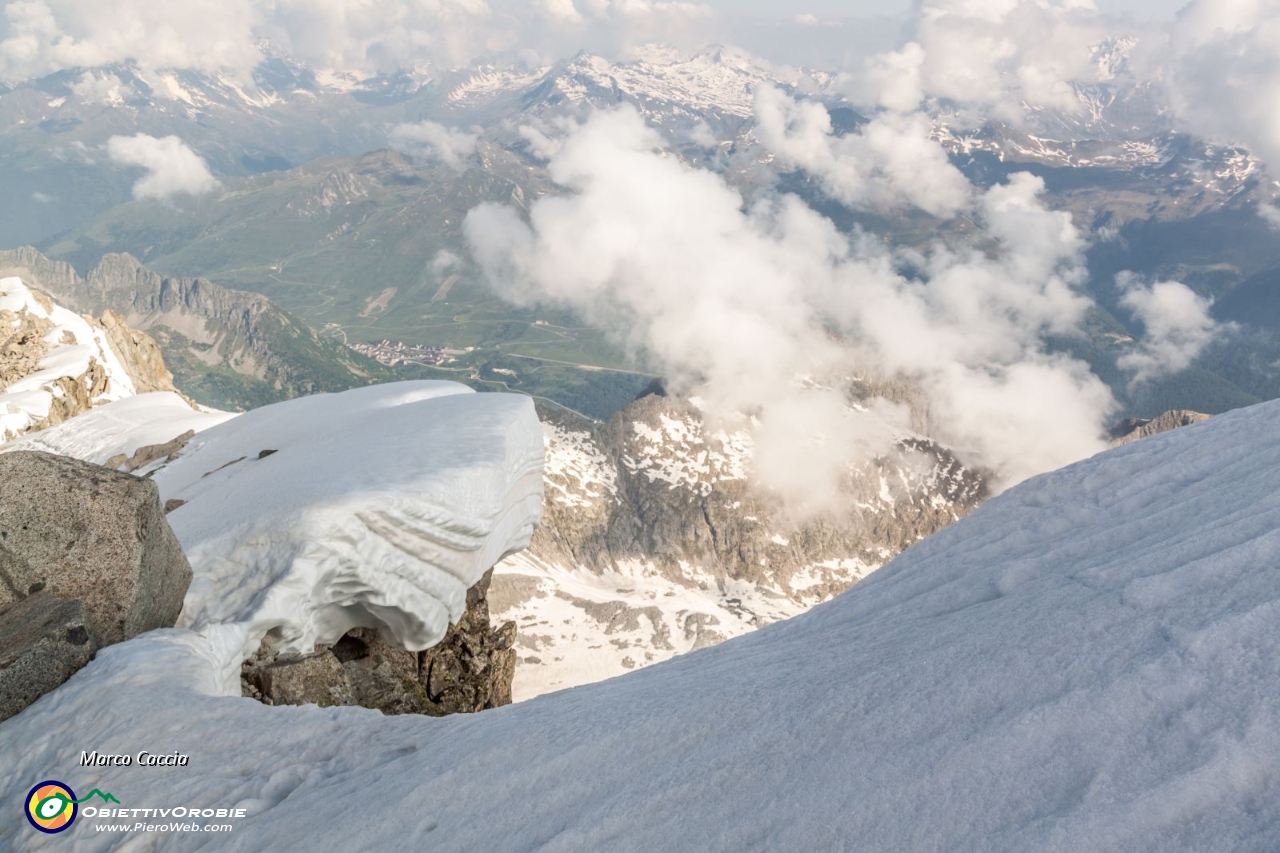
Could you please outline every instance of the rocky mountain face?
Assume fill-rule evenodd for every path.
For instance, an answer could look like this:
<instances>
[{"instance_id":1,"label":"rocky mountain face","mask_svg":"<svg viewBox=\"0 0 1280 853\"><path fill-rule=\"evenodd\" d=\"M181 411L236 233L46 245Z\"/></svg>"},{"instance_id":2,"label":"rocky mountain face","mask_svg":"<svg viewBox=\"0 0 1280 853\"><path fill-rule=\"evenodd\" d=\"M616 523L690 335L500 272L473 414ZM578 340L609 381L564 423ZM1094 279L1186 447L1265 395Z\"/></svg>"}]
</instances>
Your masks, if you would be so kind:
<instances>
[{"instance_id":1,"label":"rocky mountain face","mask_svg":"<svg viewBox=\"0 0 1280 853\"><path fill-rule=\"evenodd\" d=\"M1137 418L1127 419L1116 426L1111 433L1111 446L1119 446L1175 429L1200 423L1211 419L1212 415L1186 410L1173 410L1149 419Z\"/></svg>"},{"instance_id":2,"label":"rocky mountain face","mask_svg":"<svg viewBox=\"0 0 1280 853\"><path fill-rule=\"evenodd\" d=\"M378 364L324 339L259 295L227 289L204 279L162 277L126 254L108 254L84 279L67 263L51 260L29 247L0 253L0 275L20 275L50 293L55 299L81 311L108 311L104 323L120 341L138 333L124 331L125 325L153 335L184 391L203 403L225 408L244 408L291 397L367 384L385 373Z\"/></svg>"},{"instance_id":3,"label":"rocky mountain face","mask_svg":"<svg viewBox=\"0 0 1280 853\"><path fill-rule=\"evenodd\" d=\"M22 279L0 273L0 442L61 423L98 405L132 395L176 389L156 342L149 336L130 327L124 317L108 308L99 319L78 315L54 303L48 296L27 286Z\"/></svg>"},{"instance_id":4,"label":"rocky mountain face","mask_svg":"<svg viewBox=\"0 0 1280 853\"><path fill-rule=\"evenodd\" d=\"M845 590L910 545L966 515L987 496L983 473L966 468L946 449L922 437L904 436L890 456L868 460L848 472L845 507L834 517L794 520L778 498L751 481L752 443L748 431L709 427L693 403L651 394L631 404L599 431L543 414L547 456L545 515L528 551L500 564L491 594L498 617L516 620L521 663L516 679L516 698L605 677L714 643L798 613Z\"/></svg>"}]
</instances>

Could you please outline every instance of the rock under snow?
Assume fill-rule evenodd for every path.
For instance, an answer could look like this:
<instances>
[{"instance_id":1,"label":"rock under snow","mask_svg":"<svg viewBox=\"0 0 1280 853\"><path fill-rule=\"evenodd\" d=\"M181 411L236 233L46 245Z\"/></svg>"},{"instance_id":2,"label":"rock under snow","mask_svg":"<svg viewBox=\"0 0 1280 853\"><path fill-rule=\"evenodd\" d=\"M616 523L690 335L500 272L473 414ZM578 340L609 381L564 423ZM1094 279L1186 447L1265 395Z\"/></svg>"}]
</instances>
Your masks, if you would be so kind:
<instances>
[{"instance_id":1,"label":"rock under snow","mask_svg":"<svg viewBox=\"0 0 1280 853\"><path fill-rule=\"evenodd\" d=\"M225 806L249 812L215 842L219 850L306 849L666 850L845 849L936 851L1220 851L1272 853L1280 819L1280 632L1280 496L1273 473L1280 468L1280 403L1270 403L1135 443L1023 483L905 553L847 593L795 619L627 676L470 717L392 718L352 708L268 708L254 701L222 696L214 640L193 631L156 632L107 649L59 690L0 726L0 797L12 802L51 773L74 787L114 792L123 807ZM161 851L208 849L204 833L97 831L84 815L58 844L68 850L106 851L127 843ZM192 763L182 768L77 767L85 747L109 753L181 751ZM0 821L0 848L40 850L46 840L19 821Z\"/></svg>"}]
</instances>

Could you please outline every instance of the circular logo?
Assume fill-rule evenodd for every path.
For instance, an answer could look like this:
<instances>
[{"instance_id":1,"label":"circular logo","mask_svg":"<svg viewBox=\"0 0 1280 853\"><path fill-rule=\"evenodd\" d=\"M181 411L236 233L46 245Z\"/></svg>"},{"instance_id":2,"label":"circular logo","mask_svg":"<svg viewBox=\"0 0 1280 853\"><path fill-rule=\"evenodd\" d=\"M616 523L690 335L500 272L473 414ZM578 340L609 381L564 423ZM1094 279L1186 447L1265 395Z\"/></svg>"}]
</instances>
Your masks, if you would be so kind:
<instances>
[{"instance_id":1,"label":"circular logo","mask_svg":"<svg viewBox=\"0 0 1280 853\"><path fill-rule=\"evenodd\" d=\"M26 799L25 809L27 818L33 827L45 833L58 833L70 827L78 813L74 792L66 785L58 781L48 780L40 783L32 788Z\"/></svg>"}]
</instances>

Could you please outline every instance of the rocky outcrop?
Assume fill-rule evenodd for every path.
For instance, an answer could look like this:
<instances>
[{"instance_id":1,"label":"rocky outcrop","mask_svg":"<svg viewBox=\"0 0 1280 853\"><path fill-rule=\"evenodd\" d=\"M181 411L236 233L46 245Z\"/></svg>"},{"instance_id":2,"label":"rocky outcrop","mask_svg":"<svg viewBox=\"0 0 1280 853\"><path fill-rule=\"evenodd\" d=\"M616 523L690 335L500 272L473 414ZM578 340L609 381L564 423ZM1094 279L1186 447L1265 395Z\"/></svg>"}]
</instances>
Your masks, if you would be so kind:
<instances>
[{"instance_id":1,"label":"rocky outcrop","mask_svg":"<svg viewBox=\"0 0 1280 853\"><path fill-rule=\"evenodd\" d=\"M1212 415L1186 410L1174 410L1163 413L1152 419L1131 418L1120 423L1111 431L1111 446L1119 446L1175 429L1200 423L1210 419Z\"/></svg>"},{"instance_id":2,"label":"rocky outcrop","mask_svg":"<svg viewBox=\"0 0 1280 853\"><path fill-rule=\"evenodd\" d=\"M8 307L0 311L0 442L59 424L98 405L138 393L176 390L154 339L129 327L120 316L108 310L100 320L78 315L54 303L49 297L27 286L21 278L0 278L0 296L4 296Z\"/></svg>"},{"instance_id":3,"label":"rocky outcrop","mask_svg":"<svg viewBox=\"0 0 1280 853\"><path fill-rule=\"evenodd\" d=\"M0 722L14 716L43 695L57 688L91 660L100 646L82 602L66 601L44 591L26 597L0 610Z\"/></svg>"},{"instance_id":4,"label":"rocky outcrop","mask_svg":"<svg viewBox=\"0 0 1280 853\"><path fill-rule=\"evenodd\" d=\"M437 716L459 713L472 713L510 703L516 660L514 648L516 625L511 621L496 630L491 627L487 595L492 571L468 591L467 608L462 618L450 627L442 642L422 652L412 652L387 643L376 629L353 629L332 645L305 656L274 655L268 641L255 657L245 663L242 672L242 693L273 705L358 705L391 714L423 714Z\"/></svg>"},{"instance_id":5,"label":"rocky outcrop","mask_svg":"<svg viewBox=\"0 0 1280 853\"><path fill-rule=\"evenodd\" d=\"M103 323L109 326L109 317L154 336L159 348L182 388L200 402L220 408L247 408L324 391L336 391L392 378L390 372L377 363L323 338L260 295L225 288L205 279L162 276L125 254L106 254L86 278L81 278L69 265L48 259L30 247L0 252L0 275L19 275L52 294L58 301L82 312L105 312ZM153 359L138 347L138 360L143 363Z\"/></svg>"},{"instance_id":6,"label":"rocky outcrop","mask_svg":"<svg viewBox=\"0 0 1280 853\"><path fill-rule=\"evenodd\" d=\"M529 553L553 564L585 566L604 573L628 561L649 561L672 580L689 580L690 570L789 590L797 573L831 561L858 560L873 567L973 510L988 495L984 475L966 467L947 449L924 438L903 438L890 453L852 468L844 484L845 499L838 515L795 521L778 497L760 488L750 476L753 448L748 432L704 427L702 412L688 401L651 394L628 406L596 434L545 413L548 451L546 508L543 524L535 534ZM805 580L805 595L840 592L857 579L831 568L825 581Z\"/></svg>"},{"instance_id":7,"label":"rocky outcrop","mask_svg":"<svg viewBox=\"0 0 1280 853\"><path fill-rule=\"evenodd\" d=\"M45 591L64 599L82 602L96 637L104 645L120 642L143 632L175 624L192 577L191 569L164 515L155 482L69 458L30 450L0 454L0 607Z\"/></svg>"},{"instance_id":8,"label":"rocky outcrop","mask_svg":"<svg viewBox=\"0 0 1280 853\"><path fill-rule=\"evenodd\" d=\"M153 338L143 332L131 328L122 316L107 308L98 323L106 333L107 340L134 384L135 392L139 394L163 391L176 391L172 375L166 367L159 347Z\"/></svg>"}]
</instances>

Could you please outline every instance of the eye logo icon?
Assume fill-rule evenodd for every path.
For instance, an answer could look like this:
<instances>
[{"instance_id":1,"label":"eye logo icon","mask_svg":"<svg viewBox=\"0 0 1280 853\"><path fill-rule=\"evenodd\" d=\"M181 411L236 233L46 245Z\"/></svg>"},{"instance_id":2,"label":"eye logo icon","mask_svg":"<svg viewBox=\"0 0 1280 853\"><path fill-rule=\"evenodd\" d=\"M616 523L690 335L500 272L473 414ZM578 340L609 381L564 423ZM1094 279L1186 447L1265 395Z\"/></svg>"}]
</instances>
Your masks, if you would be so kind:
<instances>
[{"instance_id":1,"label":"eye logo icon","mask_svg":"<svg viewBox=\"0 0 1280 853\"><path fill-rule=\"evenodd\" d=\"M64 831L71 826L79 812L74 792L66 785L58 781L48 780L40 783L31 789L27 797L25 808L27 818L31 825L42 832L52 834Z\"/></svg>"}]
</instances>

